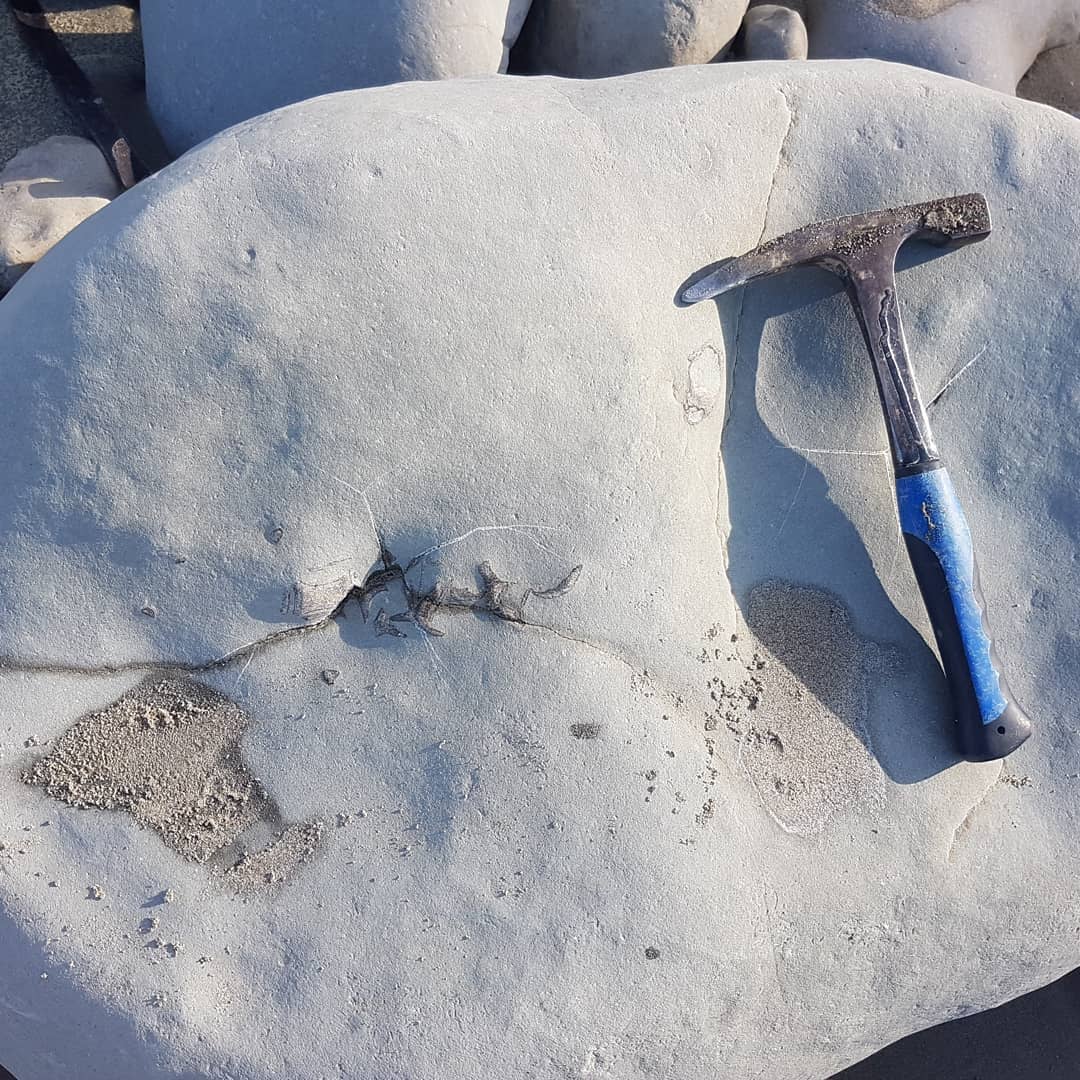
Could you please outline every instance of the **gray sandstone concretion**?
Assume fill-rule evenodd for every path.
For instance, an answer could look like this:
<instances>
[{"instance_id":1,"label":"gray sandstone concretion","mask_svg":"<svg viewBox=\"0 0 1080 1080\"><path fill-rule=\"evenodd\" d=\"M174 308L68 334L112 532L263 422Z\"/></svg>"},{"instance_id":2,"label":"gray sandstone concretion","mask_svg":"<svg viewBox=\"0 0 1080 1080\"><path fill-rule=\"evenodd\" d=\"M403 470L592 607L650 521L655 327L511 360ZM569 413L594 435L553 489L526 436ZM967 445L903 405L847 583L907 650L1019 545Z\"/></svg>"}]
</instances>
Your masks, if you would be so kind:
<instances>
[{"instance_id":1,"label":"gray sandstone concretion","mask_svg":"<svg viewBox=\"0 0 1080 1080\"><path fill-rule=\"evenodd\" d=\"M467 0L453 4L434 0L324 0L298 5L291 0L241 0L224 4L211 0L145 0L140 8L149 108L170 149L177 154L234 123L296 101L335 91L413 80L430 80L505 72L508 54L527 12L530 0Z\"/></svg>"},{"instance_id":2,"label":"gray sandstone concretion","mask_svg":"<svg viewBox=\"0 0 1080 1080\"><path fill-rule=\"evenodd\" d=\"M722 56L734 38L747 7L746 0L558 0L533 0L518 48L521 66L531 71L575 77L602 77L677 65L707 63Z\"/></svg>"},{"instance_id":3,"label":"gray sandstone concretion","mask_svg":"<svg viewBox=\"0 0 1080 1080\"><path fill-rule=\"evenodd\" d=\"M64 236L88 217L102 208L119 193L120 187L106 160L96 146L87 139L73 136L52 136L17 153L0 172L0 296Z\"/></svg>"},{"instance_id":4,"label":"gray sandstone concretion","mask_svg":"<svg viewBox=\"0 0 1080 1080\"><path fill-rule=\"evenodd\" d=\"M743 23L743 39L742 56L748 60L803 60L807 59L808 43L806 25L799 13L789 7L771 4L762 4L749 9Z\"/></svg>"},{"instance_id":5,"label":"gray sandstone concretion","mask_svg":"<svg viewBox=\"0 0 1080 1080\"><path fill-rule=\"evenodd\" d=\"M1012 95L1019 81L1042 51L1080 40L1080 4L1075 0L806 0L810 59L871 57L909 64L957 77Z\"/></svg>"},{"instance_id":6,"label":"gray sandstone concretion","mask_svg":"<svg viewBox=\"0 0 1080 1080\"><path fill-rule=\"evenodd\" d=\"M999 1003L1049 981L1080 963L1077 798L1078 405L1070 357L1080 326L1070 298L1080 271L1077 204L1060 178L1080 171L1080 131L1071 117L922 71L880 62L695 66L591 83L504 77L395 86L317 98L234 127L121 196L70 234L0 302L0 957L0 1047L18 1080L321 1076L596 1076L637 1080L804 1080L828 1075L911 1031ZM882 418L860 332L835 279L806 269L686 310L674 298L699 269L811 220L980 189L995 215L991 238L952 254L914 250L897 280L915 366L972 527L997 647L1038 734L1006 763L959 764L951 744L946 690L898 530Z\"/></svg>"}]
</instances>

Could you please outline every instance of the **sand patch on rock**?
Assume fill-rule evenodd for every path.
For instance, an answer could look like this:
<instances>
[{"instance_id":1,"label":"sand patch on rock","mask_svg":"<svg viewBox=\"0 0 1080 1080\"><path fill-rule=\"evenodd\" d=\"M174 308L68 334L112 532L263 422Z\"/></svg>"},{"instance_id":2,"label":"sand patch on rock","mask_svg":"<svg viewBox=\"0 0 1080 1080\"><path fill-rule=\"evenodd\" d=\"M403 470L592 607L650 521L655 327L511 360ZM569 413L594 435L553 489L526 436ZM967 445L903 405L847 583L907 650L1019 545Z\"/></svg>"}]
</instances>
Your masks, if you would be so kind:
<instances>
[{"instance_id":1,"label":"sand patch on rock","mask_svg":"<svg viewBox=\"0 0 1080 1080\"><path fill-rule=\"evenodd\" d=\"M713 709L705 718L706 747L710 757L715 751L716 732L726 730L738 745L738 758L769 815L786 831L798 835L819 834L837 811L866 796L876 774L865 724L869 704L865 676L872 652L854 630L846 606L828 591L784 582L766 582L752 589L744 610L749 633L733 639L731 654L743 660L746 679L733 686L714 676L708 683Z\"/></svg>"},{"instance_id":2,"label":"sand patch on rock","mask_svg":"<svg viewBox=\"0 0 1080 1080\"><path fill-rule=\"evenodd\" d=\"M236 888L250 887L257 879L263 883L280 882L314 851L320 830L317 823L284 827L274 802L244 765L239 742L250 719L234 702L194 680L152 677L102 710L81 717L56 743L48 754L37 759L21 776L25 783L44 787L49 795L75 807L128 812L141 826L153 829L169 847L189 861L214 864ZM269 845L253 855L244 852L243 834L268 833Z\"/></svg>"},{"instance_id":3,"label":"sand patch on rock","mask_svg":"<svg viewBox=\"0 0 1080 1080\"><path fill-rule=\"evenodd\" d=\"M319 843L323 827L321 821L288 826L280 835L277 840L261 850L245 853L225 871L225 877L230 886L239 892L247 892L287 880L298 867L312 857Z\"/></svg>"}]
</instances>

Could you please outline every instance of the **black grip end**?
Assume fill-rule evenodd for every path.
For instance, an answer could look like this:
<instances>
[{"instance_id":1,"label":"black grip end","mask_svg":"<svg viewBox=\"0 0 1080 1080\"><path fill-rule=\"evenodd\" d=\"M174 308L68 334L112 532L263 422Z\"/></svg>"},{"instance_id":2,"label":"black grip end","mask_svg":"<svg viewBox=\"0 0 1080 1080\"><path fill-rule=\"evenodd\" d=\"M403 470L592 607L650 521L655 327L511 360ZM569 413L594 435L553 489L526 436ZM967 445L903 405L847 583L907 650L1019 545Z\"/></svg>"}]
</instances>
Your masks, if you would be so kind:
<instances>
[{"instance_id":1,"label":"black grip end","mask_svg":"<svg viewBox=\"0 0 1080 1080\"><path fill-rule=\"evenodd\" d=\"M897 493L904 539L934 633L952 701L958 753L969 761L989 761L1004 758L1027 740L1033 725L1015 701L1002 672L987 623L970 533L946 470L940 467L920 473L897 476Z\"/></svg>"},{"instance_id":2,"label":"black grip end","mask_svg":"<svg viewBox=\"0 0 1080 1080\"><path fill-rule=\"evenodd\" d=\"M1025 742L1032 733L1032 723L1015 702L1010 702L1003 712L993 721L983 724L976 717L966 722L961 718L959 722L959 749L965 759L974 762L983 762L1004 758Z\"/></svg>"}]
</instances>

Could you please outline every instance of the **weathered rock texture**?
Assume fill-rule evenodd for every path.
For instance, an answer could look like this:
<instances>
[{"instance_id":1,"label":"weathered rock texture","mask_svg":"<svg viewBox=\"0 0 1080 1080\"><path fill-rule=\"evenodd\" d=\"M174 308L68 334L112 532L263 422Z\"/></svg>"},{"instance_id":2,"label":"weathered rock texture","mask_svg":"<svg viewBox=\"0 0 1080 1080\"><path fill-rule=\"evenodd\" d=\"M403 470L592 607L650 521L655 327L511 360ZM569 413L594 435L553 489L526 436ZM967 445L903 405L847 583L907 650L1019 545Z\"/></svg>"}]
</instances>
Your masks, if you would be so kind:
<instances>
[{"instance_id":1,"label":"weathered rock texture","mask_svg":"<svg viewBox=\"0 0 1080 1080\"><path fill-rule=\"evenodd\" d=\"M90 140L71 136L53 136L16 154L0 173L0 295L10 289L17 279L72 229L119 194L119 185L100 151Z\"/></svg>"},{"instance_id":2,"label":"weathered rock texture","mask_svg":"<svg viewBox=\"0 0 1080 1080\"><path fill-rule=\"evenodd\" d=\"M675 65L707 63L723 55L734 37L747 7L747 0L533 0L518 51L522 67L539 72L580 77L607 76Z\"/></svg>"},{"instance_id":3,"label":"weathered rock texture","mask_svg":"<svg viewBox=\"0 0 1080 1080\"><path fill-rule=\"evenodd\" d=\"M402 86L321 98L233 128L119 199L76 231L0 305L0 637L6 657L0 679L0 1045L18 1078L597 1076L678 1080L822 1077L911 1030L988 1006L1048 981L1080 962L1076 700L1078 398L1075 366L1078 216L1066 177L1080 168L1080 133L1071 118L928 73L881 64L785 64L687 68L602 82L499 79ZM898 533L881 417L856 324L833 277L806 270L690 310L675 306L677 290L699 268L815 218L982 189L996 217L990 240L903 271L900 286L919 374L975 534L994 628L1014 691L1040 725L1037 736L1006 764L959 765L950 747L945 689ZM148 677L166 679L179 700L229 699L244 716L217 738L231 790L256 781L292 831L276 830L284 883L255 843L233 882L162 838L173 827L136 793L102 792L117 809L82 808L40 784L94 726L123 714ZM185 757L186 726L175 735L175 777L123 769L157 791L221 773L207 756Z\"/></svg>"},{"instance_id":4,"label":"weathered rock texture","mask_svg":"<svg viewBox=\"0 0 1080 1080\"><path fill-rule=\"evenodd\" d=\"M1080 3L1076 0L806 0L810 58L847 58L872 57L911 64L967 80L1008 93L1015 93L1018 82L1042 51L1080 40Z\"/></svg>"},{"instance_id":5,"label":"weathered rock texture","mask_svg":"<svg viewBox=\"0 0 1080 1080\"><path fill-rule=\"evenodd\" d=\"M170 148L177 154L234 123L293 102L335 91L412 80L429 80L504 72L509 52L528 10L530 0L363 0L319 0L298 7L292 0L265 0L222 4L214 0L145 0L141 6L148 98L154 116Z\"/></svg>"}]
</instances>

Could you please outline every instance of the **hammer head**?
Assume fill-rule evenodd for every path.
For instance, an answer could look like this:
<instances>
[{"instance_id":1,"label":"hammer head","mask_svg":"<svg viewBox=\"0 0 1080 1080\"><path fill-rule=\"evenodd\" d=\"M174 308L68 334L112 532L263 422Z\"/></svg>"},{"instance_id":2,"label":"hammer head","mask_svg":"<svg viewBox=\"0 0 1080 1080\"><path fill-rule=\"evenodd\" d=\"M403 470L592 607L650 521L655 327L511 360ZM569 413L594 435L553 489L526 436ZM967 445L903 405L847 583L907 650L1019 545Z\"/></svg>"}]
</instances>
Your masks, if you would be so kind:
<instances>
[{"instance_id":1,"label":"hammer head","mask_svg":"<svg viewBox=\"0 0 1080 1080\"><path fill-rule=\"evenodd\" d=\"M817 264L849 280L860 270L891 269L898 249L907 239L918 238L941 244L970 242L984 238L991 229L989 210L984 195L973 193L816 223L788 233L763 244L748 253L725 261L715 270L681 292L680 301L689 305L715 296L755 279L797 266Z\"/></svg>"}]
</instances>

